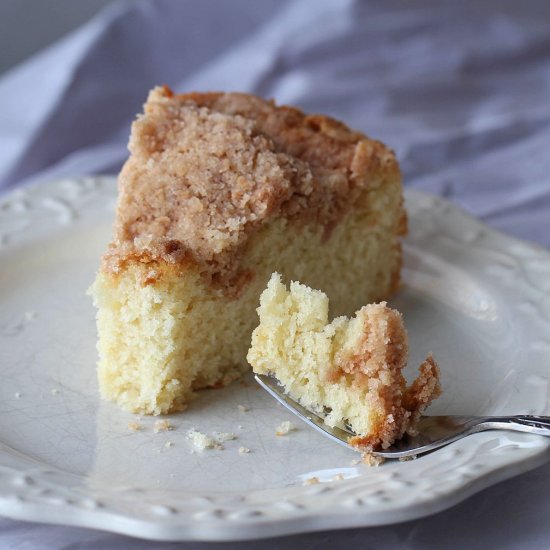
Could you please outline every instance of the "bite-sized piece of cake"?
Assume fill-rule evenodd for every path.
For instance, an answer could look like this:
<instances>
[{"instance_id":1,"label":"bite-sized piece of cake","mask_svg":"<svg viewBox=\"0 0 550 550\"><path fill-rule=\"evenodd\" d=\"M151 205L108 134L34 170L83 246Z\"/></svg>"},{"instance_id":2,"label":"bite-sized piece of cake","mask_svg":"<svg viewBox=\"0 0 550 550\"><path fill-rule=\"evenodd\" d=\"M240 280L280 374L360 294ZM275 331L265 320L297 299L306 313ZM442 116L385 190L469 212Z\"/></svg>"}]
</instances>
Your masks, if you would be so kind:
<instances>
[{"instance_id":1,"label":"bite-sized piece of cake","mask_svg":"<svg viewBox=\"0 0 550 550\"><path fill-rule=\"evenodd\" d=\"M247 369L246 358L259 297L273 271L323 289L330 295L334 315L351 313L365 302L388 298L398 288L401 259L400 240L406 229L399 170L393 153L386 147L330 118L280 106L252 95L228 93L174 95L168 88L155 88L150 94L143 113L133 124L129 147L131 154L119 177L119 196L113 239L104 257L92 291L98 311L99 384L103 396L134 412L158 414L183 409L197 388L224 386Z\"/></svg>"},{"instance_id":2,"label":"bite-sized piece of cake","mask_svg":"<svg viewBox=\"0 0 550 550\"><path fill-rule=\"evenodd\" d=\"M280 381L288 394L308 409L326 416L325 422L331 426L349 426L356 435L350 443L365 450L388 447L410 429L430 402L440 394L439 370L431 355L421 364L419 377L408 387L402 373L408 358L408 341L401 314L382 303L366 305L359 310L354 318L339 317L329 323L329 298L321 291L312 289L297 282L292 282L288 291L279 274L273 274L266 289L261 296L258 311L260 323L253 333L251 346L247 357L255 373L272 374Z\"/></svg>"}]
</instances>

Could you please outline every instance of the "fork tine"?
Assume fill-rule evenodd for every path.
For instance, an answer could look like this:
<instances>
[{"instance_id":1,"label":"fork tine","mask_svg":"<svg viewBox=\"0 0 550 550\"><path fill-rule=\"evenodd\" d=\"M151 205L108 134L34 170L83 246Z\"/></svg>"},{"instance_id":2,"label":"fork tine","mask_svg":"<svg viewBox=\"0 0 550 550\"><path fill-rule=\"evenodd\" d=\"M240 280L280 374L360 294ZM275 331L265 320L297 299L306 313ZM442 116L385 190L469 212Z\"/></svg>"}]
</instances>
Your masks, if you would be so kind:
<instances>
[{"instance_id":1,"label":"fork tine","mask_svg":"<svg viewBox=\"0 0 550 550\"><path fill-rule=\"evenodd\" d=\"M348 442L348 437L354 435L351 431L347 431L336 427L331 427L326 424L322 417L306 409L286 394L282 389L275 379L268 376L255 374L255 379L265 390L290 411L306 423L334 441L356 452L360 452L360 450L352 446Z\"/></svg>"},{"instance_id":2,"label":"fork tine","mask_svg":"<svg viewBox=\"0 0 550 550\"><path fill-rule=\"evenodd\" d=\"M467 416L445 415L443 416L423 416L419 419L414 435L406 434L389 447L381 450L369 451L371 455L392 459L414 457L430 452L455 442L465 436L488 430L503 429L523 432L550 437L550 416L517 415L513 416ZM349 436L356 435L350 430L327 426L322 417L306 409L285 393L276 378L263 375L255 375L256 381L272 396L303 421L334 441L357 452L363 451L348 444Z\"/></svg>"}]
</instances>

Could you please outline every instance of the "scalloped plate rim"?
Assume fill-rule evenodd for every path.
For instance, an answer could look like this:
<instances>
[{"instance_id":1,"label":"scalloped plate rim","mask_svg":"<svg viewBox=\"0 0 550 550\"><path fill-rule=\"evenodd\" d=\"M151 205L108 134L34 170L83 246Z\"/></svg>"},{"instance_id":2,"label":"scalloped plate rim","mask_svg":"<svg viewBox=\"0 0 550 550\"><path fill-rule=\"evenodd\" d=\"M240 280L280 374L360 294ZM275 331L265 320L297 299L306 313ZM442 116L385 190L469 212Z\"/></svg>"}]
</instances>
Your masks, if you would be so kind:
<instances>
[{"instance_id":1,"label":"scalloped plate rim","mask_svg":"<svg viewBox=\"0 0 550 550\"><path fill-rule=\"evenodd\" d=\"M138 519L130 517L116 510L90 509L74 509L69 502L66 509L48 508L47 500L39 504L22 501L12 495L0 494L0 514L10 518L56 524L94 528L152 540L178 541L193 540L213 541L232 540L248 540L302 533L314 531L353 528L390 524L419 518L445 510L463 501L472 495L492 485L538 467L550 460L550 443L545 441L533 446L537 449L527 457L511 461L474 478L459 487L414 506L397 507L389 511L377 512L348 511L347 516L322 513L316 510L309 514L295 518L261 519L250 521L202 521L195 525L178 522L166 523L152 519ZM405 189L405 195L408 202L431 201L435 204L442 204L473 226L482 230L489 240L498 244L509 243L542 255L550 267L550 253L543 247L505 234L484 224L459 207L445 199L412 189ZM47 193L61 182L55 181L48 184L41 184L25 187L0 196L0 207L12 196L19 194ZM88 177L89 181L112 181L112 176ZM541 439L525 435L535 441ZM13 248L8 242L7 250ZM18 473L25 474L24 468ZM4 253L0 246L0 256Z\"/></svg>"},{"instance_id":2,"label":"scalloped plate rim","mask_svg":"<svg viewBox=\"0 0 550 550\"><path fill-rule=\"evenodd\" d=\"M357 513L343 520L342 516L325 516L317 514L295 519L269 520L244 526L236 523L232 525L233 529L206 530L206 525L199 525L197 529L181 526L160 525L151 520L137 520L113 512L99 515L94 509L63 518L54 510L51 514L45 513L44 504L31 506L26 505L0 495L0 515L16 520L29 521L61 526L88 528L153 541L176 542L189 542L193 541L212 542L249 541L317 532L385 526L421 519L447 510L465 501L472 496L490 487L540 467L550 461L550 446L540 453L515 463L504 466L485 474L459 489L447 494L445 498L433 499L414 512L409 508L392 511L392 515L368 516Z\"/></svg>"}]
</instances>

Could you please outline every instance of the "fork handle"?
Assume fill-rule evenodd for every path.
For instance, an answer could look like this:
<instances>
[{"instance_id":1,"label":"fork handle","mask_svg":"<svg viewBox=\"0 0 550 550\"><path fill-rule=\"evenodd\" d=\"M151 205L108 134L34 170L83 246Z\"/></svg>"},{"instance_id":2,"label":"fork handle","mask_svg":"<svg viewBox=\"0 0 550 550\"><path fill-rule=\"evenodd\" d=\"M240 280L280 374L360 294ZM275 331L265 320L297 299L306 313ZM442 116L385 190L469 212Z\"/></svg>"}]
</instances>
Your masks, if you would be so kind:
<instances>
[{"instance_id":1,"label":"fork handle","mask_svg":"<svg viewBox=\"0 0 550 550\"><path fill-rule=\"evenodd\" d=\"M485 417L481 418L479 423L475 426L473 431L481 431L493 429L503 429L507 430L531 433L546 436L550 436L550 416L518 415L506 417L504 416L492 417Z\"/></svg>"}]
</instances>

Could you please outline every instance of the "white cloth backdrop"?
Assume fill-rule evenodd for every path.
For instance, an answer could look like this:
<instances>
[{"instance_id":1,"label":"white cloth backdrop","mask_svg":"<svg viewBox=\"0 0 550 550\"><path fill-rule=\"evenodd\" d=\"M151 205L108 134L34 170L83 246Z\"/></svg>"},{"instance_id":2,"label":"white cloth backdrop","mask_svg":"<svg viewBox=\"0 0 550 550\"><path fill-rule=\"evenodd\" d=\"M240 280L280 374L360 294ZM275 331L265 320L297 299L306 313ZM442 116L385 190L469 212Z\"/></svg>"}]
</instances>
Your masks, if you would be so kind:
<instances>
[{"instance_id":1,"label":"white cloth backdrop","mask_svg":"<svg viewBox=\"0 0 550 550\"><path fill-rule=\"evenodd\" d=\"M516 236L550 247L550 4L547 0L464 2L428 0L388 1L318 0L179 0L139 0L117 3L71 35L0 79L0 191L35 182L73 175L116 172L125 158L129 125L153 85L165 82L177 90L242 90L276 98L278 102L296 104L307 110L328 113L393 146L401 162L406 185L446 196L491 225ZM537 549L550 547L550 465L486 490L450 510L422 520L387 527L314 534L233 545L188 543L177 547L267 549L284 547L336 549L352 545L362 548L494 548ZM0 548L74 549L167 548L171 545L137 541L128 538L81 529L41 525L0 519Z\"/></svg>"}]
</instances>

